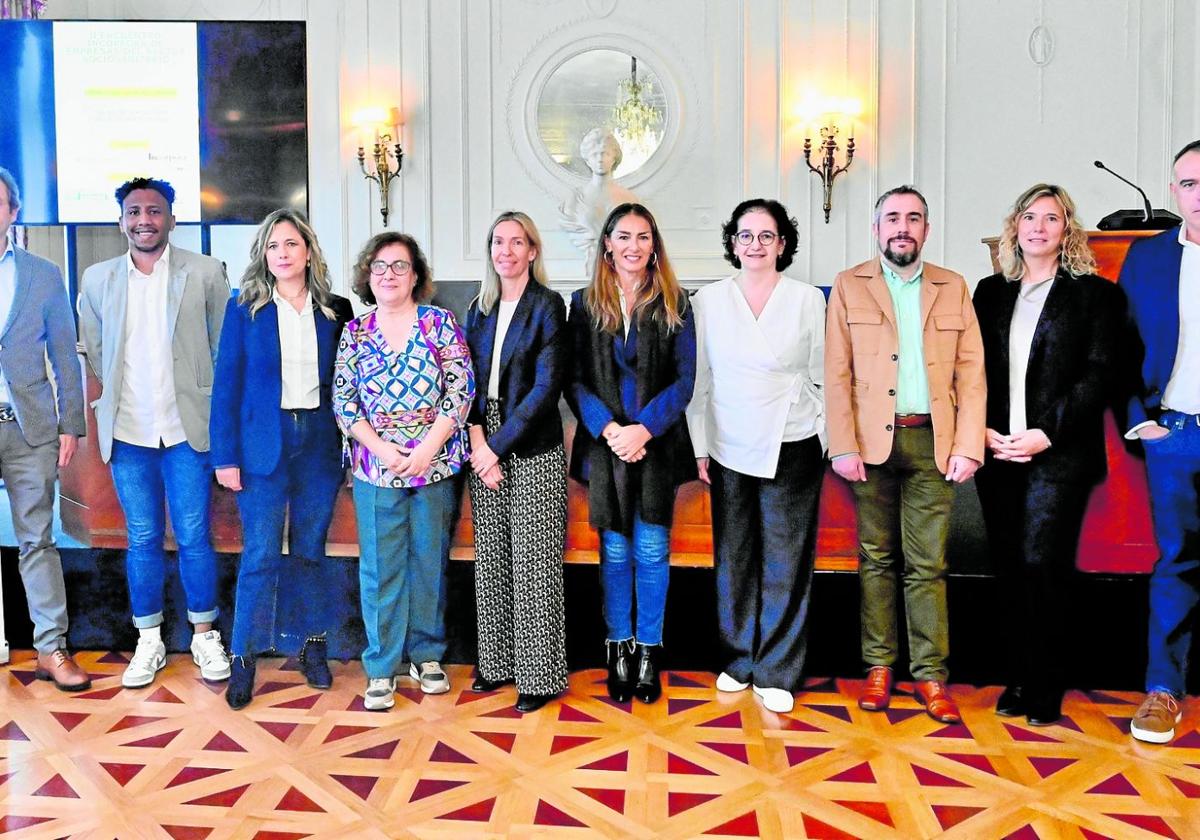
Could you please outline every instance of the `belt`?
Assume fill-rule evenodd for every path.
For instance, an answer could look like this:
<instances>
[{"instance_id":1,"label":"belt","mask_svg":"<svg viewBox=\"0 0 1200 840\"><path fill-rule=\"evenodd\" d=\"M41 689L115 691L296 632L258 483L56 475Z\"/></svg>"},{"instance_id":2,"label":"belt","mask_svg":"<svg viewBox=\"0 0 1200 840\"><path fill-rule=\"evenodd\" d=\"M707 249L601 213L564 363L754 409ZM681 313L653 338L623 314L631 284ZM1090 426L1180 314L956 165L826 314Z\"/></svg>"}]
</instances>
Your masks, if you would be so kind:
<instances>
[{"instance_id":1,"label":"belt","mask_svg":"<svg viewBox=\"0 0 1200 840\"><path fill-rule=\"evenodd\" d=\"M7 404L0 404L0 422L10 422L15 421L16 418L15 411L11 405Z\"/></svg>"},{"instance_id":2,"label":"belt","mask_svg":"<svg viewBox=\"0 0 1200 840\"><path fill-rule=\"evenodd\" d=\"M896 414L894 420L895 426L901 428L919 428L931 426L931 414Z\"/></svg>"}]
</instances>

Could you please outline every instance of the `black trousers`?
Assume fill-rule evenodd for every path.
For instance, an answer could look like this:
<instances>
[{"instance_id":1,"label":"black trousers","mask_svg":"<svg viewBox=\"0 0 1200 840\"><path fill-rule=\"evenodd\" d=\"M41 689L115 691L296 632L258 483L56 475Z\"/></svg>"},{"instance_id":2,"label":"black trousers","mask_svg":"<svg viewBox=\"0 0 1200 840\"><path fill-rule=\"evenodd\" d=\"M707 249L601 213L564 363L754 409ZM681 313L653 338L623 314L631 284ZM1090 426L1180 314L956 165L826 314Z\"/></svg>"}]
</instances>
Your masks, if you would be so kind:
<instances>
[{"instance_id":1,"label":"black trousers","mask_svg":"<svg viewBox=\"0 0 1200 840\"><path fill-rule=\"evenodd\" d=\"M1001 615L996 627L1006 640L1008 684L1024 686L1028 696L1060 691L1066 686L1061 670L1067 656L1067 625L1064 619L1069 609L1078 543L1083 519L1092 487L1091 483L1047 481L1035 463L1017 464L992 460L975 475L988 536L989 549L1001 586Z\"/></svg>"},{"instance_id":2,"label":"black trousers","mask_svg":"<svg viewBox=\"0 0 1200 840\"><path fill-rule=\"evenodd\" d=\"M801 441L783 443L775 476L769 479L746 475L725 467L710 458L711 497L718 604L718 626L726 672L739 681L792 691L801 687L807 648L807 628L816 541L819 494L825 470L819 439L815 436Z\"/></svg>"}]
</instances>

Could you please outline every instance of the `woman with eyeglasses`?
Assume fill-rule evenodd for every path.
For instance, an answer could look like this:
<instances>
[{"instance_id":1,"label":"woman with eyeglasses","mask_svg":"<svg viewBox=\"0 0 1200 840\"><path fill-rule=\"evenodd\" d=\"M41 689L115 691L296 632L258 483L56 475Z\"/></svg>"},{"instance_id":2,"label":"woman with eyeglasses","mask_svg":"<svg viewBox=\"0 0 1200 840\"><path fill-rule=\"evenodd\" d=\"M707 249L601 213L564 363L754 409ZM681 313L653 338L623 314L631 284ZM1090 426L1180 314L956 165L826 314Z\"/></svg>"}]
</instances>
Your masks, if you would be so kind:
<instances>
[{"instance_id":1,"label":"woman with eyeglasses","mask_svg":"<svg viewBox=\"0 0 1200 840\"><path fill-rule=\"evenodd\" d=\"M558 408L566 362L565 307L561 296L548 288L539 232L527 214L511 210L500 214L487 232L490 260L479 292L466 316L466 331L479 386L471 413L471 474L469 480L475 547L475 584L478 625L478 666L473 691L489 691L515 681L518 694L515 709L523 714L540 708L567 688L562 562L566 528L567 492L562 420Z\"/></svg>"},{"instance_id":2,"label":"woman with eyeglasses","mask_svg":"<svg viewBox=\"0 0 1200 840\"><path fill-rule=\"evenodd\" d=\"M823 379L825 300L818 288L780 273L791 265L798 246L797 225L778 201L758 198L740 202L722 230L726 258L738 273L701 289L694 297L698 348L695 392L687 413L699 477L711 486L714 556L719 607L718 624L724 667L715 684L719 691L736 692L751 687L769 711L786 712L794 708L793 692L801 687L807 648L807 628L816 539L819 494L824 474L825 422Z\"/></svg>"},{"instance_id":3,"label":"woman with eyeglasses","mask_svg":"<svg viewBox=\"0 0 1200 840\"><path fill-rule=\"evenodd\" d=\"M313 230L301 212L283 208L268 215L256 233L238 295L227 303L214 375L210 424L212 459L219 484L236 493L243 531L243 549L238 569L231 649L233 663L225 697L229 706L239 710L252 700L257 654L275 647L276 600L283 560L281 549L286 518L291 557L285 587L293 589L293 606L303 606L306 635L298 657L309 686L329 689L333 679L327 663L328 610L322 595L328 573L325 546L335 500L343 475L340 438L330 405L335 355L343 326L353 315L349 301L331 292L327 267Z\"/></svg>"},{"instance_id":4,"label":"woman with eyeglasses","mask_svg":"<svg viewBox=\"0 0 1200 840\"><path fill-rule=\"evenodd\" d=\"M696 475L683 415L693 390L695 371L695 336L691 307L672 270L654 217L642 204L623 203L612 210L604 223L590 285L572 295L568 326L573 357L567 398L579 421L574 437L570 475L588 485L589 521L599 532L604 617L607 629L608 693L613 700L626 703L631 696L650 704L661 696L660 656L669 573L669 540L676 488Z\"/></svg>"},{"instance_id":5,"label":"woman with eyeglasses","mask_svg":"<svg viewBox=\"0 0 1200 840\"><path fill-rule=\"evenodd\" d=\"M457 499L454 477L468 460L466 423L474 393L474 377L466 341L450 311L422 303L432 297L433 285L430 269L415 239L403 233L385 232L370 239L357 258L353 289L363 302L376 308L347 324L338 350L334 406L339 424L350 439L360 556L361 603L367 643L361 659L368 681L363 704L369 710L386 710L394 705L394 692L401 663L411 663L407 672L426 694L446 693L451 686L440 662L446 650L446 570Z\"/></svg>"}]
</instances>

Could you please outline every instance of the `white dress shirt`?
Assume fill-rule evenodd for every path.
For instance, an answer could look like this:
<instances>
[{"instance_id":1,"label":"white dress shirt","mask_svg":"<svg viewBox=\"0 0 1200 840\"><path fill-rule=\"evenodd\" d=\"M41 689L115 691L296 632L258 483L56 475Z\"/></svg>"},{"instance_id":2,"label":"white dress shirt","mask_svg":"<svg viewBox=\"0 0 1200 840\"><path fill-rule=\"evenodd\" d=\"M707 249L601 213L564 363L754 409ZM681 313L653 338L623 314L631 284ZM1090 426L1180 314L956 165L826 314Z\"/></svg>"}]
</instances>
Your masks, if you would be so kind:
<instances>
[{"instance_id":1,"label":"white dress shirt","mask_svg":"<svg viewBox=\"0 0 1200 840\"><path fill-rule=\"evenodd\" d=\"M12 242L6 238L4 242L5 248L0 258L0 332L8 322L15 295L16 281L15 250ZM10 394L5 373L0 369L0 404L8 404L10 400Z\"/></svg>"},{"instance_id":2,"label":"white dress shirt","mask_svg":"<svg viewBox=\"0 0 1200 840\"><path fill-rule=\"evenodd\" d=\"M712 457L726 467L751 476L774 478L782 443L819 436L823 450L826 446L825 407L823 394L825 303L823 294L814 286L783 275L756 319L734 275L702 289L692 298L697 337L697 368L693 397L686 414L696 458Z\"/></svg>"},{"instance_id":3,"label":"white dress shirt","mask_svg":"<svg viewBox=\"0 0 1200 840\"><path fill-rule=\"evenodd\" d=\"M173 351L168 328L167 298L168 294L170 245L154 264L151 275L142 274L135 266L131 255L127 255L127 303L124 332L125 344L121 391L117 405L114 427L114 439L144 447L172 446L187 441L176 402L173 368Z\"/></svg>"},{"instance_id":4,"label":"white dress shirt","mask_svg":"<svg viewBox=\"0 0 1200 840\"><path fill-rule=\"evenodd\" d=\"M277 308L282 383L280 408L285 409L313 409L320 407L320 389L315 317L311 292L306 292L300 312L275 289L272 296Z\"/></svg>"},{"instance_id":5,"label":"white dress shirt","mask_svg":"<svg viewBox=\"0 0 1200 840\"><path fill-rule=\"evenodd\" d=\"M510 301L498 300L497 324L496 333L492 351L491 365L488 378L486 395L488 399L499 399L500 369L503 343L512 320L517 305L520 299Z\"/></svg>"},{"instance_id":6,"label":"white dress shirt","mask_svg":"<svg viewBox=\"0 0 1200 840\"><path fill-rule=\"evenodd\" d=\"M1029 357L1035 332L1045 303L1054 281L1052 277L1042 281L1027 283L1016 281L1020 284L1010 326L1009 349L1009 434L1027 431L1026 402L1026 379Z\"/></svg>"},{"instance_id":7,"label":"white dress shirt","mask_svg":"<svg viewBox=\"0 0 1200 840\"><path fill-rule=\"evenodd\" d=\"M1165 408L1189 414L1200 414L1200 244L1189 241L1186 236L1186 225L1180 225L1179 240L1183 249L1180 267L1179 284L1179 338L1173 371L1163 395L1162 404Z\"/></svg>"}]
</instances>

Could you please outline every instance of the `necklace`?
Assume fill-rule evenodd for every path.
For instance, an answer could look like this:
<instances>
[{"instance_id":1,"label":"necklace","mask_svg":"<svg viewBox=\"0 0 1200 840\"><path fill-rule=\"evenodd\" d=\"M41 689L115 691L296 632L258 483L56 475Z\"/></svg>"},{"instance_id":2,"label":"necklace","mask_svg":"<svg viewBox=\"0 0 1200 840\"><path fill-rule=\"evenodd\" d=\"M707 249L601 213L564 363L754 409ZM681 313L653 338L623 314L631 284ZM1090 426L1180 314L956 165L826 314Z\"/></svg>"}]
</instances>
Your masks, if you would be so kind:
<instances>
[{"instance_id":1,"label":"necklace","mask_svg":"<svg viewBox=\"0 0 1200 840\"><path fill-rule=\"evenodd\" d=\"M304 285L298 294L290 296L286 294L276 286L276 289L285 300L292 303L300 299L308 293L307 285Z\"/></svg>"}]
</instances>

